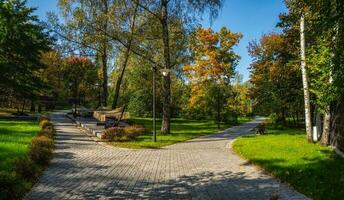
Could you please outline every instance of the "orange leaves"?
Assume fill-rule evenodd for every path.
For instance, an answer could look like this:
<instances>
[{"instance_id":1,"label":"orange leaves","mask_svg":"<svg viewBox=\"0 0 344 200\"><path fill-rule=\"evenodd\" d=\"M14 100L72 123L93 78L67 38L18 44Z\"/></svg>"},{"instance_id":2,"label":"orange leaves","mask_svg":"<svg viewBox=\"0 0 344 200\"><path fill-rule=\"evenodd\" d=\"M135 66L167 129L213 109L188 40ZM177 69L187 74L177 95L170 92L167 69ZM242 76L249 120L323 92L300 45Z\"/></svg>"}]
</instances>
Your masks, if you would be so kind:
<instances>
[{"instance_id":1,"label":"orange leaves","mask_svg":"<svg viewBox=\"0 0 344 200\"><path fill-rule=\"evenodd\" d=\"M192 63L185 65L183 69L189 80L191 85L191 96L189 100L190 106L194 106L198 104L200 99L205 95L205 88L209 85L208 82L220 82L224 80L228 80L233 75L235 66L239 58L240 57L233 52L233 48L239 41L242 36L240 33L233 33L224 26L219 32L215 32L211 29L198 28L190 39L190 48L193 53L193 57L194 61Z\"/></svg>"}]
</instances>

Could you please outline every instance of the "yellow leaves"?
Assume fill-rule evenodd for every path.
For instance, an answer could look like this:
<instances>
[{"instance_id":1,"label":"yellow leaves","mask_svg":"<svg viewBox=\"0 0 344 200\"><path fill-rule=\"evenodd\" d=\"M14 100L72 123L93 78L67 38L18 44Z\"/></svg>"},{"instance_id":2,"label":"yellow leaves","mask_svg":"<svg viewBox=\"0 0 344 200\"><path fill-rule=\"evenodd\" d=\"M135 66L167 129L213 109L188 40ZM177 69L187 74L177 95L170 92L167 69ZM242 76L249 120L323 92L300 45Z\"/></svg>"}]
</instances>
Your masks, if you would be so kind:
<instances>
[{"instance_id":1,"label":"yellow leaves","mask_svg":"<svg viewBox=\"0 0 344 200\"><path fill-rule=\"evenodd\" d=\"M233 46L237 44L239 40L242 36L241 33L233 33L225 27L218 32L215 32L211 29L198 28L190 39L191 49L194 54L194 60L192 63L185 65L183 69L189 80L191 85L191 96L189 100L189 103L191 107L200 105L200 102L205 95L206 88L209 86L208 82L218 82L233 75L235 64L239 57L233 51Z\"/></svg>"}]
</instances>

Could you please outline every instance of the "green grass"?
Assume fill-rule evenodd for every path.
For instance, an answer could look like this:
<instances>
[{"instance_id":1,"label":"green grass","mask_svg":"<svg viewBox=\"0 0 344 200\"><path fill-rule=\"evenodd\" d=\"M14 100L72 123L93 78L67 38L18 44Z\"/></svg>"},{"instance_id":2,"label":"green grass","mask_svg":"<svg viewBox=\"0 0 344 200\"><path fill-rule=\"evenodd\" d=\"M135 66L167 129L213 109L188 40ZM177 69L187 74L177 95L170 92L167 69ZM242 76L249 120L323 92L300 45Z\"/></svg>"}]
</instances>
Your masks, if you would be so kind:
<instances>
[{"instance_id":1,"label":"green grass","mask_svg":"<svg viewBox=\"0 0 344 200\"><path fill-rule=\"evenodd\" d=\"M14 160L23 156L28 152L28 147L33 137L39 132L39 127L36 122L28 121L0 120L0 171L10 172L12 168L12 163Z\"/></svg>"},{"instance_id":2,"label":"green grass","mask_svg":"<svg viewBox=\"0 0 344 200\"><path fill-rule=\"evenodd\" d=\"M314 199L343 199L344 195L344 159L337 155L332 149L315 144L308 143L306 139L304 130L296 129L275 130L269 129L267 135L258 135L244 136L236 140L232 146L235 152L279 178L282 182L287 182L297 190Z\"/></svg>"},{"instance_id":3,"label":"green grass","mask_svg":"<svg viewBox=\"0 0 344 200\"><path fill-rule=\"evenodd\" d=\"M157 120L157 143L152 142L152 118L135 118L131 120L138 124L144 125L146 129L146 133L133 141L115 142L111 142L112 145L121 147L130 148L160 148L164 146L169 145L176 143L211 134L218 132L217 124L215 124L213 120L198 120L174 119L171 122L171 135L164 135L160 134L161 120ZM241 123L246 122L252 120L247 117L241 117L237 120ZM221 124L221 129L229 128L232 125L228 124Z\"/></svg>"}]
</instances>

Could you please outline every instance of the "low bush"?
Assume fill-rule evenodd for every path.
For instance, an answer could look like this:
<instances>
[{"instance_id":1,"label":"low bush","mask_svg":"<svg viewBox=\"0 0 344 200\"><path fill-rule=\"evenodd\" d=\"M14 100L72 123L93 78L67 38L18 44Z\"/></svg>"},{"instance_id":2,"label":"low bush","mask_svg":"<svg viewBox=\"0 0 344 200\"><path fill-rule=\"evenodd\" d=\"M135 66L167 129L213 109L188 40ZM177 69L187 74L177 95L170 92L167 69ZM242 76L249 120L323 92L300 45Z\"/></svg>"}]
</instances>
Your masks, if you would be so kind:
<instances>
[{"instance_id":1,"label":"low bush","mask_svg":"<svg viewBox=\"0 0 344 200\"><path fill-rule=\"evenodd\" d=\"M43 115L38 118L38 122L39 124L43 121L50 121L50 118L46 116Z\"/></svg>"},{"instance_id":2,"label":"low bush","mask_svg":"<svg viewBox=\"0 0 344 200\"><path fill-rule=\"evenodd\" d=\"M124 131L122 127L110 127L112 128L107 128L104 132L104 139L107 139L111 141L117 141L123 138L124 134Z\"/></svg>"},{"instance_id":3,"label":"low bush","mask_svg":"<svg viewBox=\"0 0 344 200\"><path fill-rule=\"evenodd\" d=\"M46 119L42 119L44 120L39 121L39 125L42 129L42 127L45 123L49 123L50 121Z\"/></svg>"},{"instance_id":4,"label":"low bush","mask_svg":"<svg viewBox=\"0 0 344 200\"><path fill-rule=\"evenodd\" d=\"M262 134L262 135L266 133L266 123L263 122L259 124L258 125L256 128L256 133L258 134Z\"/></svg>"},{"instance_id":5,"label":"low bush","mask_svg":"<svg viewBox=\"0 0 344 200\"><path fill-rule=\"evenodd\" d=\"M53 145L53 141L52 139L47 137L48 136L39 136L35 138L32 141L30 148L30 158L36 163L42 166L44 166L48 164L50 159L51 159Z\"/></svg>"},{"instance_id":6,"label":"low bush","mask_svg":"<svg viewBox=\"0 0 344 200\"><path fill-rule=\"evenodd\" d=\"M55 133L55 130L51 127L49 127L45 129L40 131L37 136L45 136L49 138L53 138L53 137Z\"/></svg>"},{"instance_id":7,"label":"low bush","mask_svg":"<svg viewBox=\"0 0 344 200\"><path fill-rule=\"evenodd\" d=\"M40 124L40 126L43 130L48 128L51 129L53 128L53 124L49 121L43 120Z\"/></svg>"},{"instance_id":8,"label":"low bush","mask_svg":"<svg viewBox=\"0 0 344 200\"><path fill-rule=\"evenodd\" d=\"M33 182L38 178L41 173L41 169L28 157L23 157L25 158L21 158L14 161L14 167L13 169L16 174L17 175L28 181Z\"/></svg>"},{"instance_id":9,"label":"low bush","mask_svg":"<svg viewBox=\"0 0 344 200\"><path fill-rule=\"evenodd\" d=\"M0 199L3 200L3 199L10 200L21 199L31 186L31 184L30 183L23 180L14 173L10 173L2 172L0 170Z\"/></svg>"},{"instance_id":10,"label":"low bush","mask_svg":"<svg viewBox=\"0 0 344 200\"><path fill-rule=\"evenodd\" d=\"M104 138L109 140L112 141L118 141L133 140L137 137L145 132L145 128L143 126L139 125L131 125L133 126L123 127L113 127L109 128L104 131Z\"/></svg>"},{"instance_id":11,"label":"low bush","mask_svg":"<svg viewBox=\"0 0 344 200\"><path fill-rule=\"evenodd\" d=\"M141 125L132 125L134 126L129 126L124 128L124 135L126 138L127 139L131 140L136 139L136 137L145 133L145 128Z\"/></svg>"}]
</instances>

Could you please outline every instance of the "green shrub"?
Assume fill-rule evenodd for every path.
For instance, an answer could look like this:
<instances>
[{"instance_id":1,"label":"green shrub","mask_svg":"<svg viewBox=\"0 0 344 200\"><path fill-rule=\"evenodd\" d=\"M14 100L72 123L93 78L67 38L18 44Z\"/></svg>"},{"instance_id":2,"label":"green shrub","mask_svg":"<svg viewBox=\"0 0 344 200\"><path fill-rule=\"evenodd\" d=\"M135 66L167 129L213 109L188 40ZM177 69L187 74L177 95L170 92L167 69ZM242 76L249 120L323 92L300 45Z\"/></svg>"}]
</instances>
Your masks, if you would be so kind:
<instances>
[{"instance_id":1,"label":"green shrub","mask_svg":"<svg viewBox=\"0 0 344 200\"><path fill-rule=\"evenodd\" d=\"M30 148L30 158L36 163L40 165L44 166L48 164L51 157L53 145L53 140L45 136L38 136L33 139Z\"/></svg>"},{"instance_id":2,"label":"green shrub","mask_svg":"<svg viewBox=\"0 0 344 200\"><path fill-rule=\"evenodd\" d=\"M256 128L256 133L259 134L265 134L266 132L266 123L262 122L263 123L258 124Z\"/></svg>"},{"instance_id":3,"label":"green shrub","mask_svg":"<svg viewBox=\"0 0 344 200\"><path fill-rule=\"evenodd\" d=\"M11 173L0 171L0 200L10 200L21 199L31 186L31 184L19 178L15 173Z\"/></svg>"},{"instance_id":4,"label":"green shrub","mask_svg":"<svg viewBox=\"0 0 344 200\"><path fill-rule=\"evenodd\" d=\"M125 128L119 127L113 127L109 128L104 131L104 138L109 140L112 141L134 140L137 136L141 135L145 132L145 128L143 126L139 125L131 125L133 126L123 127Z\"/></svg>"},{"instance_id":5,"label":"green shrub","mask_svg":"<svg viewBox=\"0 0 344 200\"><path fill-rule=\"evenodd\" d=\"M38 135L36 136L45 136L49 138L53 138L54 134L55 134L55 130L51 127L47 127L46 129L39 131Z\"/></svg>"},{"instance_id":6,"label":"green shrub","mask_svg":"<svg viewBox=\"0 0 344 200\"><path fill-rule=\"evenodd\" d=\"M42 119L39 123L39 125L42 129L42 126L46 123L50 123L50 121L45 119L43 121Z\"/></svg>"},{"instance_id":7,"label":"green shrub","mask_svg":"<svg viewBox=\"0 0 344 200\"><path fill-rule=\"evenodd\" d=\"M23 157L25 158L21 158L14 161L14 167L13 169L17 175L28 181L34 182L39 176L41 172L40 168L28 157Z\"/></svg>"},{"instance_id":8,"label":"green shrub","mask_svg":"<svg viewBox=\"0 0 344 200\"><path fill-rule=\"evenodd\" d=\"M38 118L38 122L39 124L43 121L50 121L50 118L46 116L43 115Z\"/></svg>"},{"instance_id":9,"label":"green shrub","mask_svg":"<svg viewBox=\"0 0 344 200\"><path fill-rule=\"evenodd\" d=\"M145 133L145 128L141 125L132 125L134 126L129 126L124 128L123 131L124 129L124 135L126 138L127 139L132 140L136 138L136 137Z\"/></svg>"},{"instance_id":10,"label":"green shrub","mask_svg":"<svg viewBox=\"0 0 344 200\"><path fill-rule=\"evenodd\" d=\"M104 132L104 138L109 140L112 141L117 141L122 139L124 135L124 131L123 128L119 127L113 127L106 129Z\"/></svg>"}]
</instances>

